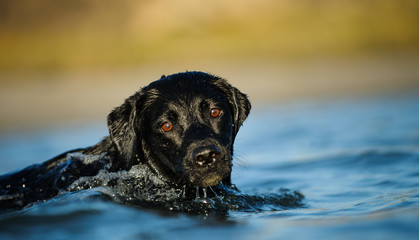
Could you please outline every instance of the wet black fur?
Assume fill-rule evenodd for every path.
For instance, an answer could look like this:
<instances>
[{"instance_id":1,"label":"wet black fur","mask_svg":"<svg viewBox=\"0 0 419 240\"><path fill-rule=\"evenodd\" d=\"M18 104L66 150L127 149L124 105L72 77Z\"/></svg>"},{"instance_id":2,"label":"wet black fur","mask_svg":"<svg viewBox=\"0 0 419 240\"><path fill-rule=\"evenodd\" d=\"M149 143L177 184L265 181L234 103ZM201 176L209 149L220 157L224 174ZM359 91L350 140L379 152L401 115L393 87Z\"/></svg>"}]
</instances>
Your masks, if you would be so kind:
<instances>
[{"instance_id":1,"label":"wet black fur","mask_svg":"<svg viewBox=\"0 0 419 240\"><path fill-rule=\"evenodd\" d=\"M114 109L108 116L107 120L109 131L109 136L104 138L101 142L91 147L69 151L41 164L31 166L18 172L0 176L0 208L21 208L32 202L51 198L57 195L59 191L66 188L77 179L83 176L95 176L100 170L105 168L110 171L128 170L135 164L146 164L166 181L175 186L207 187L216 185L221 182L227 185L231 184L231 176L233 145L237 132L249 113L251 106L246 96L223 79L203 72L185 72L163 77L143 88L130 97L120 106ZM87 164L79 161L68 161L67 157L68 153L78 153L89 155L104 155L102 159ZM196 155L206 154L210 151L218 153L211 164L197 164ZM161 125L166 122L170 122L174 125L172 131L168 132L161 131ZM221 109L221 115L215 118L211 117L210 112L213 108Z\"/></svg>"}]
</instances>

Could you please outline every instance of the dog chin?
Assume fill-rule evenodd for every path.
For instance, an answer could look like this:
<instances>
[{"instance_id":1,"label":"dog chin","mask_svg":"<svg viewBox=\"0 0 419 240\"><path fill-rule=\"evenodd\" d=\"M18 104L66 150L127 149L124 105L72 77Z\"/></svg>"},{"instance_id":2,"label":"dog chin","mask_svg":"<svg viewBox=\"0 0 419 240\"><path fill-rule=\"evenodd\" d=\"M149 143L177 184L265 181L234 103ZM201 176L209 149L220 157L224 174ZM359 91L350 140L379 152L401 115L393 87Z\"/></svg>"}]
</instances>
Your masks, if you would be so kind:
<instances>
[{"instance_id":1,"label":"dog chin","mask_svg":"<svg viewBox=\"0 0 419 240\"><path fill-rule=\"evenodd\" d=\"M210 187L218 185L223 179L225 177L215 173L209 173L203 176L196 176L195 178L191 178L190 181L192 185L199 187Z\"/></svg>"}]
</instances>

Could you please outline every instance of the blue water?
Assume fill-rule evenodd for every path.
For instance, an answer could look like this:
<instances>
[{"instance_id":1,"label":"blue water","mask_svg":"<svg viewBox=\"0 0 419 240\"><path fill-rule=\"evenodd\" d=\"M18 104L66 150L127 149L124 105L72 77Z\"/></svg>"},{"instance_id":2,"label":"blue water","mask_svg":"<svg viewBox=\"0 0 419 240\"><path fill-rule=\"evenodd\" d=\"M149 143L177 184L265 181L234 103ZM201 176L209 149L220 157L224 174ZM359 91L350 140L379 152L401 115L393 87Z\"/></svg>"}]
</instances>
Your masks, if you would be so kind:
<instances>
[{"instance_id":1,"label":"blue water","mask_svg":"<svg viewBox=\"0 0 419 240\"><path fill-rule=\"evenodd\" d=\"M284 188L299 192L305 196L302 206L288 209L263 208L253 211L230 211L226 214L190 214L123 205L104 197L99 191L92 189L64 195L22 211L0 215L0 239L231 239L321 239L419 239L419 94L410 93L397 95L349 99L333 99L276 104L255 105L248 119L236 139L233 181L243 193L262 196L275 193ZM19 169L31 164L41 162L69 149L93 145L107 132L105 121L81 126L68 126L22 134L3 134L0 139L0 174Z\"/></svg>"}]
</instances>

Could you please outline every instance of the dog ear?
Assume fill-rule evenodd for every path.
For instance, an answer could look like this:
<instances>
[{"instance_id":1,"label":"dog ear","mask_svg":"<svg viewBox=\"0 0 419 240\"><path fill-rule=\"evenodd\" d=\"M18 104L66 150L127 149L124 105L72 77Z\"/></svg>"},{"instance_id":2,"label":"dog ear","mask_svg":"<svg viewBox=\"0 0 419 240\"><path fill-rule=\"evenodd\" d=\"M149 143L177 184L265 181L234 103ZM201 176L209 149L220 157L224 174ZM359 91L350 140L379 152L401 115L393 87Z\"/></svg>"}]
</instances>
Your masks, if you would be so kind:
<instances>
[{"instance_id":1,"label":"dog ear","mask_svg":"<svg viewBox=\"0 0 419 240\"><path fill-rule=\"evenodd\" d=\"M118 156L120 161L116 162L116 167L127 170L131 168L138 156L137 150L138 148L139 135L137 134L135 125L136 121L137 107L137 101L139 98L140 93L138 92L129 98L120 106L116 108L108 115L107 120L110 137L116 148Z\"/></svg>"},{"instance_id":2,"label":"dog ear","mask_svg":"<svg viewBox=\"0 0 419 240\"><path fill-rule=\"evenodd\" d=\"M221 78L217 78L213 83L216 87L220 89L226 96L229 102L232 111L234 128L233 126L233 141L231 147L231 152L233 152L233 146L235 137L243 123L246 119L250 112L251 108L251 104L247 97L247 95L243 93L236 88L232 86L225 80ZM226 185L231 186L231 173L225 178L221 181Z\"/></svg>"},{"instance_id":3,"label":"dog ear","mask_svg":"<svg viewBox=\"0 0 419 240\"><path fill-rule=\"evenodd\" d=\"M243 93L236 88L232 86L225 80L219 77L213 84L217 87L224 92L230 104L233 114L234 132L234 136L236 136L239 130L243 123L246 119L250 112L251 104L247 97L247 95Z\"/></svg>"}]
</instances>

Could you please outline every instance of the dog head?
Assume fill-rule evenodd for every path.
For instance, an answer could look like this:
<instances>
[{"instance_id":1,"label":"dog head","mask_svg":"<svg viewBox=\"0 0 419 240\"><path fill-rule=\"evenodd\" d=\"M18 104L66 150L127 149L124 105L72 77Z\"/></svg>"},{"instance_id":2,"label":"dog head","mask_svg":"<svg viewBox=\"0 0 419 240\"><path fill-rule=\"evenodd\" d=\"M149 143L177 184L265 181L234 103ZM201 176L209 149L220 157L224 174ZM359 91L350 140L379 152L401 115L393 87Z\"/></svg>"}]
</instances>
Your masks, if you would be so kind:
<instances>
[{"instance_id":1,"label":"dog head","mask_svg":"<svg viewBox=\"0 0 419 240\"><path fill-rule=\"evenodd\" d=\"M229 184L232 165L233 144L236 135L240 127L249 114L251 106L246 96L221 78L201 72L185 72L163 77L142 89L126 100L123 104L108 115L108 123L111 139L117 149L118 159L121 168L128 169L138 162L149 164L155 171L168 181L177 184L188 184L194 186L205 187L218 185L222 181Z\"/></svg>"}]
</instances>

